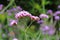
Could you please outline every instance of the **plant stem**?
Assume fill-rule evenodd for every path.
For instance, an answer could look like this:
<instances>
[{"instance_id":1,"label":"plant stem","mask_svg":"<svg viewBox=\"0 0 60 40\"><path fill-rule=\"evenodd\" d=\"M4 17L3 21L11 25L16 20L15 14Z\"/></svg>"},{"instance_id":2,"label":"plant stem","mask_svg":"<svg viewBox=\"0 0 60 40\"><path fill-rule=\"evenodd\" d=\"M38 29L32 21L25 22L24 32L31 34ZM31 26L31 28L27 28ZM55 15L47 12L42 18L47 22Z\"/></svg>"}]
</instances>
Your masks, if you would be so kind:
<instances>
[{"instance_id":1,"label":"plant stem","mask_svg":"<svg viewBox=\"0 0 60 40\"><path fill-rule=\"evenodd\" d=\"M30 25L25 29L25 40L29 40L28 39L27 33L26 33L29 28L34 21L31 21Z\"/></svg>"},{"instance_id":2,"label":"plant stem","mask_svg":"<svg viewBox=\"0 0 60 40\"><path fill-rule=\"evenodd\" d=\"M8 8L13 4L15 0L11 0L9 4L1 11L1 13L6 12L4 11L8 9L6 8Z\"/></svg>"},{"instance_id":3,"label":"plant stem","mask_svg":"<svg viewBox=\"0 0 60 40\"><path fill-rule=\"evenodd\" d=\"M0 40L4 40L2 38L2 24L0 24Z\"/></svg>"},{"instance_id":4,"label":"plant stem","mask_svg":"<svg viewBox=\"0 0 60 40\"><path fill-rule=\"evenodd\" d=\"M42 1L43 13L45 13L45 3L44 5L45 1L46 0L40 0Z\"/></svg>"},{"instance_id":5,"label":"plant stem","mask_svg":"<svg viewBox=\"0 0 60 40\"><path fill-rule=\"evenodd\" d=\"M28 27L32 26L30 25L35 21L31 21L31 22Z\"/></svg>"}]
</instances>

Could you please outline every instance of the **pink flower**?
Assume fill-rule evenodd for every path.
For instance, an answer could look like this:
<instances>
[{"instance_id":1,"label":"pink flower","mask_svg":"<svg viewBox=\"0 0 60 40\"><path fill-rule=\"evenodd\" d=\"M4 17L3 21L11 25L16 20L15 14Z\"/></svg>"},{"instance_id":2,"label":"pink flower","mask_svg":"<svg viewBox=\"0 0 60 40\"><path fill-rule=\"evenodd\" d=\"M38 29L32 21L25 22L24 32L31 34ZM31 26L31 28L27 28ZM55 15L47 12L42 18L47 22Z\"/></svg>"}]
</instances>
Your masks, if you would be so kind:
<instances>
[{"instance_id":1,"label":"pink flower","mask_svg":"<svg viewBox=\"0 0 60 40\"><path fill-rule=\"evenodd\" d=\"M28 12L26 11L22 11L18 13L15 15L15 18L19 18L27 16L31 17L30 16L32 15Z\"/></svg>"},{"instance_id":2,"label":"pink flower","mask_svg":"<svg viewBox=\"0 0 60 40\"><path fill-rule=\"evenodd\" d=\"M17 21L16 20L12 20L10 23L10 27L11 26L17 25Z\"/></svg>"},{"instance_id":3,"label":"pink flower","mask_svg":"<svg viewBox=\"0 0 60 40\"><path fill-rule=\"evenodd\" d=\"M42 14L38 17L43 18L49 18L49 16L45 14Z\"/></svg>"},{"instance_id":4,"label":"pink flower","mask_svg":"<svg viewBox=\"0 0 60 40\"><path fill-rule=\"evenodd\" d=\"M18 19L19 18L28 16L29 17L33 20L39 20L39 17L35 16L33 16L28 12L23 10L23 11L20 12L15 15L15 18Z\"/></svg>"},{"instance_id":5,"label":"pink flower","mask_svg":"<svg viewBox=\"0 0 60 40\"><path fill-rule=\"evenodd\" d=\"M17 19L22 17L22 14L21 16L20 12L16 14L15 15L16 20Z\"/></svg>"},{"instance_id":6,"label":"pink flower","mask_svg":"<svg viewBox=\"0 0 60 40\"><path fill-rule=\"evenodd\" d=\"M30 16L31 20L36 20L37 22L40 18L36 16Z\"/></svg>"},{"instance_id":7,"label":"pink flower","mask_svg":"<svg viewBox=\"0 0 60 40\"><path fill-rule=\"evenodd\" d=\"M24 16L31 16L31 14L29 12L25 11L21 11L20 13Z\"/></svg>"}]
</instances>

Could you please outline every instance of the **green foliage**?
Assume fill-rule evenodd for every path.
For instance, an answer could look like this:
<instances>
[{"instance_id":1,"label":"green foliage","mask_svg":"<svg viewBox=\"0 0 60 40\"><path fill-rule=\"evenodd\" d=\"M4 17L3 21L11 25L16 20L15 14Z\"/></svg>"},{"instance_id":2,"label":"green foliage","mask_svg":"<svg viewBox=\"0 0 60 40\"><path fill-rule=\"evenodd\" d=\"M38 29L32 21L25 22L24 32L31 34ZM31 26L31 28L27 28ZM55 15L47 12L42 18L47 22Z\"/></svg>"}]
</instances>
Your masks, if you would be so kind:
<instances>
[{"instance_id":1,"label":"green foliage","mask_svg":"<svg viewBox=\"0 0 60 40\"><path fill-rule=\"evenodd\" d=\"M5 14L0 14L0 22L3 23L4 23L7 17L7 15Z\"/></svg>"}]
</instances>

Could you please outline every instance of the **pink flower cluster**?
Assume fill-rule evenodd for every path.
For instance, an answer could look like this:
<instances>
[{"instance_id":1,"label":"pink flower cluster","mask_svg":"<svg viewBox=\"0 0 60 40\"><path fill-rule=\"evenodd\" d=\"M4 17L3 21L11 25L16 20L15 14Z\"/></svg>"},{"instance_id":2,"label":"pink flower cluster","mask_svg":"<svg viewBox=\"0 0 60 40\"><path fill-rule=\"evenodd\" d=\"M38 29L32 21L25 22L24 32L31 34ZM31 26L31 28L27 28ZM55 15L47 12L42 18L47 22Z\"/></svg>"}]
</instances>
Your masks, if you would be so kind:
<instances>
[{"instance_id":1,"label":"pink flower cluster","mask_svg":"<svg viewBox=\"0 0 60 40\"><path fill-rule=\"evenodd\" d=\"M10 23L10 27L11 26L17 25L17 21L16 20L12 20Z\"/></svg>"},{"instance_id":2,"label":"pink flower cluster","mask_svg":"<svg viewBox=\"0 0 60 40\"><path fill-rule=\"evenodd\" d=\"M16 14L15 13L15 18L18 19L22 18L27 16L31 18L31 20L37 21L41 19L37 16L34 16L29 13L30 12L24 11L22 11L20 12ZM11 26L17 25L17 21L16 20L12 20L10 23L10 27Z\"/></svg>"},{"instance_id":3,"label":"pink flower cluster","mask_svg":"<svg viewBox=\"0 0 60 40\"><path fill-rule=\"evenodd\" d=\"M40 18L37 16L31 16L31 18L30 16L31 20L36 20L37 22Z\"/></svg>"},{"instance_id":4,"label":"pink flower cluster","mask_svg":"<svg viewBox=\"0 0 60 40\"><path fill-rule=\"evenodd\" d=\"M31 16L32 15L28 12L26 11L22 11L18 13L15 15L15 17L16 19L27 16Z\"/></svg>"},{"instance_id":5,"label":"pink flower cluster","mask_svg":"<svg viewBox=\"0 0 60 40\"><path fill-rule=\"evenodd\" d=\"M29 18L30 16L31 20L39 20L39 17L31 15L29 12L26 11L22 11L20 12L15 15L16 20L17 19L28 16Z\"/></svg>"}]
</instances>

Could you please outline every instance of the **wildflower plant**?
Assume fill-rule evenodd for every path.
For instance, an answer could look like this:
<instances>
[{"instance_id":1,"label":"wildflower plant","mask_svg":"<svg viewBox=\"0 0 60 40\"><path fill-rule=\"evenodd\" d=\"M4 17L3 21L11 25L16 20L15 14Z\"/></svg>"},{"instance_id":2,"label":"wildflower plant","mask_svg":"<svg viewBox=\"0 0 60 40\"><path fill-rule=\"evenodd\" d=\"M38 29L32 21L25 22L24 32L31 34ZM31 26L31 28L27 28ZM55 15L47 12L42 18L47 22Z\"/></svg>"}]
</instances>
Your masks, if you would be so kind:
<instances>
[{"instance_id":1,"label":"wildflower plant","mask_svg":"<svg viewBox=\"0 0 60 40\"><path fill-rule=\"evenodd\" d=\"M34 4L34 2L31 0L35 7L33 7L33 10L36 9L39 11L39 15L38 16L32 14L32 12L28 12L28 11L22 9L21 6L18 6L15 4L15 2L14 2L15 0L11 0L11 1L10 0L7 0L11 2L6 7L4 7L4 9L3 9L3 5L2 4L0 4L0 11L1 11L1 14L0 14L0 40L59 40L59 37L60 37L60 27L59 26L60 26L59 22L60 23L60 10L59 11L54 12L51 9L46 11L46 12L45 7L46 4L45 4L46 0L43 0L41 1L42 3L41 4L42 6L39 7L39 4L37 3ZM12 6L11 8L8 7ZM40 10L40 8L42 9ZM59 5L58 8L59 8ZM36 6L35 5L36 4ZM42 11L42 10L44 10ZM13 6L12 5L13 5ZM42 8L41 7L42 7ZM5 14L4 14L5 13ZM58 29L58 30L57 30Z\"/></svg>"}]
</instances>

